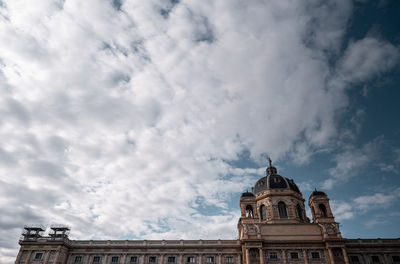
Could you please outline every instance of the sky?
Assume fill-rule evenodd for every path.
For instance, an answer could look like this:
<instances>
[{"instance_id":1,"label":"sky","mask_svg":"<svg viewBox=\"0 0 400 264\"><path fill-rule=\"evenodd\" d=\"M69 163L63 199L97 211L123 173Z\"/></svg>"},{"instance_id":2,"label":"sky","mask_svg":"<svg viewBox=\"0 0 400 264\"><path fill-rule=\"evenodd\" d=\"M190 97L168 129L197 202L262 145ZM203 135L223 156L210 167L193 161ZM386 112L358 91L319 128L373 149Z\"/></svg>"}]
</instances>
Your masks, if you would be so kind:
<instances>
[{"instance_id":1,"label":"sky","mask_svg":"<svg viewBox=\"0 0 400 264\"><path fill-rule=\"evenodd\" d=\"M365 1L337 0L333 1L197 0L0 0L0 263L13 263L19 248L18 240L24 224L63 224L71 226L71 239L236 239L240 194L264 176L270 155L280 174L294 180L300 188L306 203L314 187L327 192L336 220L340 223L343 236L347 238L400 237L398 221L400 214L400 124L399 120L400 84L400 1Z\"/></svg>"}]
</instances>

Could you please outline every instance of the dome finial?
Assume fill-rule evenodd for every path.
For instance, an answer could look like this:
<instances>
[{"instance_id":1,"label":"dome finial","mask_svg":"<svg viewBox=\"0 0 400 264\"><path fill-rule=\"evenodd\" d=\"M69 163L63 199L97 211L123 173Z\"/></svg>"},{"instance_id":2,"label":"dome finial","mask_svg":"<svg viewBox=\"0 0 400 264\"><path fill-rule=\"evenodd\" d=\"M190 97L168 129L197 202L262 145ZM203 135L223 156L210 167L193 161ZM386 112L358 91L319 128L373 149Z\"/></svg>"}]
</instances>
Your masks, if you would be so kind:
<instances>
[{"instance_id":1,"label":"dome finial","mask_svg":"<svg viewBox=\"0 0 400 264\"><path fill-rule=\"evenodd\" d=\"M266 170L266 174L269 175L273 175L277 174L277 169L273 166L272 165L272 161L270 157L271 156L268 156L269 166Z\"/></svg>"}]
</instances>

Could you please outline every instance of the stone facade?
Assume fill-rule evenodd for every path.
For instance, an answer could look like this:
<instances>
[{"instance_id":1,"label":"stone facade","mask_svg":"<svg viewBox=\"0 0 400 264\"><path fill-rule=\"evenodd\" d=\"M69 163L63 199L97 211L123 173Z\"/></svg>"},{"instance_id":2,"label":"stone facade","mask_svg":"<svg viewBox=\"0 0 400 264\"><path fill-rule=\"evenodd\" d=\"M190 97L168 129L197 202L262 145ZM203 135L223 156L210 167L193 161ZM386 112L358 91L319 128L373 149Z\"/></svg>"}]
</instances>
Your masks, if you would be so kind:
<instances>
[{"instance_id":1,"label":"stone facade","mask_svg":"<svg viewBox=\"0 0 400 264\"><path fill-rule=\"evenodd\" d=\"M335 220L330 207L328 196L323 192L315 190L310 197L308 203L312 213L312 221L306 216L304 200L300 191L292 180L277 174L277 169L270 164L267 170L267 175L258 181L251 192L243 193L240 200L241 216L238 222L238 240L109 240L69 240L68 235L69 228L63 227L52 227L49 235L43 236L44 227L25 227L25 231L19 243L21 246L15 264L260 264L277 263L293 264L298 263L313 264L388 263L400 263L400 239L346 239L341 236L339 225Z\"/></svg>"}]
</instances>

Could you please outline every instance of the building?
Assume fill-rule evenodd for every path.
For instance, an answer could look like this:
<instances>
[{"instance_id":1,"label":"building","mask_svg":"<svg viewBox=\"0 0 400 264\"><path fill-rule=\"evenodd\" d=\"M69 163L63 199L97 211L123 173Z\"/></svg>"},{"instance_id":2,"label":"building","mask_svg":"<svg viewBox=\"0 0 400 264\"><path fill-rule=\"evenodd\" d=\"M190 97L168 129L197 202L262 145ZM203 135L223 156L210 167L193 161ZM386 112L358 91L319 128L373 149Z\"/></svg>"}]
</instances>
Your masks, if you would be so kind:
<instances>
[{"instance_id":1,"label":"building","mask_svg":"<svg viewBox=\"0 0 400 264\"><path fill-rule=\"evenodd\" d=\"M266 171L266 176L258 180L251 192L246 192L241 195L240 201L241 215L237 225L238 231L238 240L124 240L70 240L68 236L69 228L62 226L52 226L48 235L43 235L44 227L36 226L26 226L19 243L21 247L15 262L17 264L254 264L283 263L287 264L302 263L308 264L373 263L400 263L400 239L346 239L342 237L339 227L331 210L328 196L324 192L315 190L310 196L308 201L312 214L312 221L306 216L305 201L299 189L293 180L279 175L270 160L270 164Z\"/></svg>"}]
</instances>

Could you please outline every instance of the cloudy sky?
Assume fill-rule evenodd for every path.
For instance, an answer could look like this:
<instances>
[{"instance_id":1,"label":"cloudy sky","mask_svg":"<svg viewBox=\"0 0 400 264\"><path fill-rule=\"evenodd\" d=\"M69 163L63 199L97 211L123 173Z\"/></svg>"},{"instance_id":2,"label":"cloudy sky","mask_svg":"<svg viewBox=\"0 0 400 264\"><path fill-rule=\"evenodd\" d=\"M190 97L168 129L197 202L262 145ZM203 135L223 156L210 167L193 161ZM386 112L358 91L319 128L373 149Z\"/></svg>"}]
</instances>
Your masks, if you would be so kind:
<instances>
[{"instance_id":1,"label":"cloudy sky","mask_svg":"<svg viewBox=\"0 0 400 264\"><path fill-rule=\"evenodd\" d=\"M42 0L1 0L0 8L0 263L13 263L17 252L19 235L24 224L66 224L72 227L71 237L75 239L233 239L237 237L236 224L239 216L238 203L240 194L265 174L267 155L271 156L280 174L296 180L306 200L314 188L327 191L344 237L400 237L398 222L400 215L400 136L399 107L400 63L399 1L312 0L308 1L229 0Z\"/></svg>"}]
</instances>

